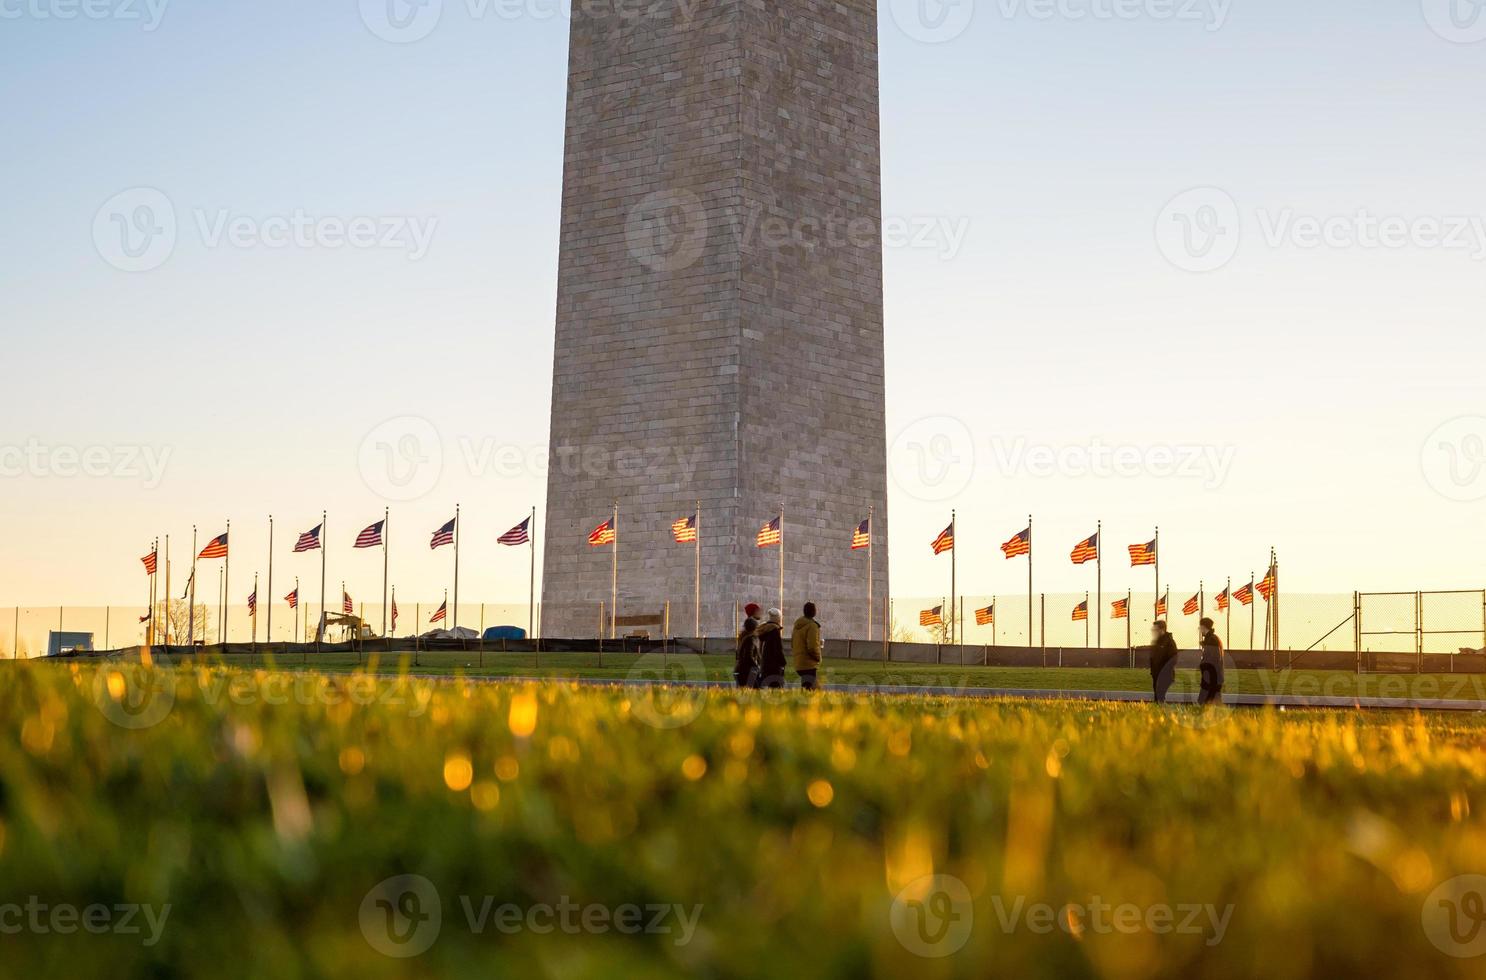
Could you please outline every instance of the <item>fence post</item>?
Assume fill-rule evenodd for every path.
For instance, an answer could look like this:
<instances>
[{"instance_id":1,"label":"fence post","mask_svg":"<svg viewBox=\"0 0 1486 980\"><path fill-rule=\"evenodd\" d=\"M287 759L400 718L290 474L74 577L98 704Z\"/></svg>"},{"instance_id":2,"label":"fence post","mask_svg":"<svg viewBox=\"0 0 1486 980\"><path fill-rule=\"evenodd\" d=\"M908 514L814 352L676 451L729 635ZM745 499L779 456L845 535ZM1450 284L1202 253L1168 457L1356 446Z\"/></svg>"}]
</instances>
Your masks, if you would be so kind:
<instances>
[{"instance_id":1,"label":"fence post","mask_svg":"<svg viewBox=\"0 0 1486 980\"><path fill-rule=\"evenodd\" d=\"M1353 613L1354 635L1354 647L1356 659L1356 672L1359 676L1362 672L1361 645L1362 627L1360 601L1360 593L1354 590ZM1292 668L1293 666L1293 655L1292 657Z\"/></svg>"},{"instance_id":2,"label":"fence post","mask_svg":"<svg viewBox=\"0 0 1486 980\"><path fill-rule=\"evenodd\" d=\"M1416 653L1416 674L1422 673L1423 639L1423 632L1424 628L1422 610L1422 592L1415 592L1415 598L1416 602L1415 609Z\"/></svg>"}]
</instances>

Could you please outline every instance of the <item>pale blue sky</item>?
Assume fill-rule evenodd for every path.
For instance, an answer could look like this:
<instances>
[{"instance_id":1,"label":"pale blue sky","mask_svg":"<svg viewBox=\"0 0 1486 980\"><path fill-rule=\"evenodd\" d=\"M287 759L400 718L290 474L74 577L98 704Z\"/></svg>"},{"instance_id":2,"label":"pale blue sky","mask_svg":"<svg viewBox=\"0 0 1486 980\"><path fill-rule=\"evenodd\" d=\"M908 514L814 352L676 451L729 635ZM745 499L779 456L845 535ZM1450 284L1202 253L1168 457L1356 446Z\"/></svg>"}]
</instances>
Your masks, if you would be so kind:
<instances>
[{"instance_id":1,"label":"pale blue sky","mask_svg":"<svg viewBox=\"0 0 1486 980\"><path fill-rule=\"evenodd\" d=\"M1470 467L1486 422L1449 420L1485 414L1486 193L1480 99L1486 88L1486 41L1456 44L1428 26L1435 2L1234 0L1218 30L1213 7L1176 5L1203 20L1169 19L1158 0L1107 18L1108 2L1063 0L1062 11L998 0L976 5L967 31L938 44L912 39L897 22L913 5L880 11L884 210L930 243L886 248L889 440L926 415L959 419L975 448L975 472L948 498L895 479L890 501L895 594L938 594L948 571L927 549L954 505L961 513L959 582L966 591L1015 593L1025 570L995 548L1036 511L1041 582L1050 592L1085 588L1066 551L1102 517L1110 556L1160 523L1173 593L1260 565L1270 544L1280 547L1291 588L1308 591L1482 586L1486 502L1486 472ZM233 578L263 568L264 514L280 518L279 577L319 568L284 556L291 536L332 509L332 579L379 592L381 558L345 547L384 504L358 467L358 447L379 422L409 414L432 421L443 442L443 466L426 496L395 506L400 593L436 598L448 563L427 550L427 535L462 502L467 513L462 598L508 600L526 595L526 557L492 542L544 495L539 467L477 463L494 446L537 447L546 441L568 24L536 2L496 10L445 0L438 26L416 43L388 43L368 29L356 2L169 3L153 31L121 15L148 9L116 1L105 18L56 19L67 0L0 0L4 221L0 231L0 318L7 338L3 446L150 448L169 452L163 478L67 476L65 459L6 470L0 604L134 602L143 591L137 558L152 534L215 533L228 515L239 533ZM398 249L207 244L221 216L322 218L413 218L433 232L425 255ZM140 187L162 191L179 219L175 251L151 272L120 272L94 245L94 217L114 195ZM1163 255L1156 232L1168 202L1189 188L1219 188L1237 211L1242 236L1235 255L1214 272L1192 273ZM1199 446L1226 460L1217 476L1088 476L1065 467L1043 477L1015 464L1020 446L1077 454L1095 442L1124 447ZM1352 219L1359 212L1406 221L1411 245L1301 247L1304 220ZM1454 481L1426 451L1443 440L1462 451ZM1458 222L1461 246L1431 244L1429 224ZM1106 588L1147 583L1107 561Z\"/></svg>"}]
</instances>

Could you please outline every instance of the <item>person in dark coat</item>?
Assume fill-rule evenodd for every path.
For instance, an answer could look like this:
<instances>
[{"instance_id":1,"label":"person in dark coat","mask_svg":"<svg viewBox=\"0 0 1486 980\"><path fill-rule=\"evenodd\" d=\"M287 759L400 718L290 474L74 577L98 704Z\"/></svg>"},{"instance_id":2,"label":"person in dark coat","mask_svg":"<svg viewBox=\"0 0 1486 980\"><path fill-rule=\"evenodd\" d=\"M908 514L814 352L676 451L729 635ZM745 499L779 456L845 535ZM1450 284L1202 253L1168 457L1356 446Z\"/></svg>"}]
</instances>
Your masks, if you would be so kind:
<instances>
[{"instance_id":1,"label":"person in dark coat","mask_svg":"<svg viewBox=\"0 0 1486 980\"><path fill-rule=\"evenodd\" d=\"M757 634L759 623L757 617L758 605L750 603L746 608L748 616L743 623L738 639L735 663L733 674L737 688L758 687L759 673L759 640Z\"/></svg>"},{"instance_id":2,"label":"person in dark coat","mask_svg":"<svg viewBox=\"0 0 1486 980\"><path fill-rule=\"evenodd\" d=\"M1200 620L1199 630L1201 653L1200 673L1201 683L1198 701L1199 705L1222 704L1222 690L1224 682L1223 647L1215 631L1212 619L1205 617Z\"/></svg>"},{"instance_id":3,"label":"person in dark coat","mask_svg":"<svg viewBox=\"0 0 1486 980\"><path fill-rule=\"evenodd\" d=\"M1154 703L1165 703L1167 692L1174 680L1179 652L1174 637L1168 632L1167 623L1163 620L1157 620L1152 626L1152 643L1149 649L1150 659L1149 667L1153 683Z\"/></svg>"},{"instance_id":4,"label":"person in dark coat","mask_svg":"<svg viewBox=\"0 0 1486 980\"><path fill-rule=\"evenodd\" d=\"M782 614L780 610L771 608L768 612L768 619L758 629L757 633L760 645L760 671L762 686L776 688L784 686L784 675L786 666L782 626Z\"/></svg>"}]
</instances>

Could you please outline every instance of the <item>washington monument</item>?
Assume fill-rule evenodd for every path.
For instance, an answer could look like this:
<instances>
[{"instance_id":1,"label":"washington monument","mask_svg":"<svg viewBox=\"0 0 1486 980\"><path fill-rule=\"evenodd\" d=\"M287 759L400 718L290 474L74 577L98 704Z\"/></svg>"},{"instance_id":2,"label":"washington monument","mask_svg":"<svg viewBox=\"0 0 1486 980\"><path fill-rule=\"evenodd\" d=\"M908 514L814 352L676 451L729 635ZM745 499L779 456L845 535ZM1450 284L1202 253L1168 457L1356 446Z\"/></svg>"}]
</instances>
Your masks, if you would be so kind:
<instances>
[{"instance_id":1,"label":"washington monument","mask_svg":"<svg viewBox=\"0 0 1486 980\"><path fill-rule=\"evenodd\" d=\"M816 601L827 636L866 637L868 552L851 549L852 530L872 512L873 636L883 636L882 602L888 583L877 19L875 0L659 0L641 4L574 3L571 26L542 612L544 636L594 636L611 595L611 548L589 546L588 535L618 508L617 603L620 616L653 614L670 602L672 634L688 635L693 629L694 547L673 540L672 524L700 509L701 631L711 636L731 634L736 603L780 604L778 549L756 547L758 529L783 512L785 623L792 622L804 600Z\"/></svg>"}]
</instances>

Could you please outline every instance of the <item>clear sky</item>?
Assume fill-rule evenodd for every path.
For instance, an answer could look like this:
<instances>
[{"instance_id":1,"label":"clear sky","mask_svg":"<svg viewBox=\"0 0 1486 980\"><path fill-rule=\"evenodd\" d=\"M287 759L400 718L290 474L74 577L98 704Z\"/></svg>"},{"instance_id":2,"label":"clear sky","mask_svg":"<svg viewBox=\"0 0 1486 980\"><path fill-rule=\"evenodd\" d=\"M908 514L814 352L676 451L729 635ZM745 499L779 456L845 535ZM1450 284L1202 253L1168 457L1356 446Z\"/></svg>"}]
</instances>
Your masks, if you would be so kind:
<instances>
[{"instance_id":1,"label":"clear sky","mask_svg":"<svg viewBox=\"0 0 1486 980\"><path fill-rule=\"evenodd\" d=\"M1041 587L1058 592L1088 587L1066 553L1102 517L1110 556L1162 526L1163 574L1177 592L1261 566L1270 544L1280 548L1289 588L1313 592L1483 586L1486 545L1486 126L1486 14L1429 0L1143 0L997 0L951 7L884 0L880 15L884 210L892 228L885 252L893 593L919 596L947 590L947 566L927 546L958 507L962 590L1010 593L1024 587L1025 568L995 548L1036 513ZM414 500L394 503L394 578L403 597L437 598L448 578L448 552L429 553L428 534L464 504L463 599L524 598L528 556L493 541L543 498L566 75L567 18L543 1L447 0L409 15L416 41L389 31L384 1L0 0L0 187L0 319L5 335L0 605L138 603L148 539L170 531L180 572L193 522L208 537L233 518L235 582L265 567L267 514L279 519L278 576L318 576L318 560L286 554L293 536L331 510L331 577L367 597L380 589L380 555L349 551L354 532L381 515L387 479ZM1148 583L1117 559L1106 563L1106 589ZM406 446L425 460L408 487L394 469ZM1100 453L1118 448L1118 473L1100 469ZM170 212L175 234L144 238Z\"/></svg>"}]
</instances>

